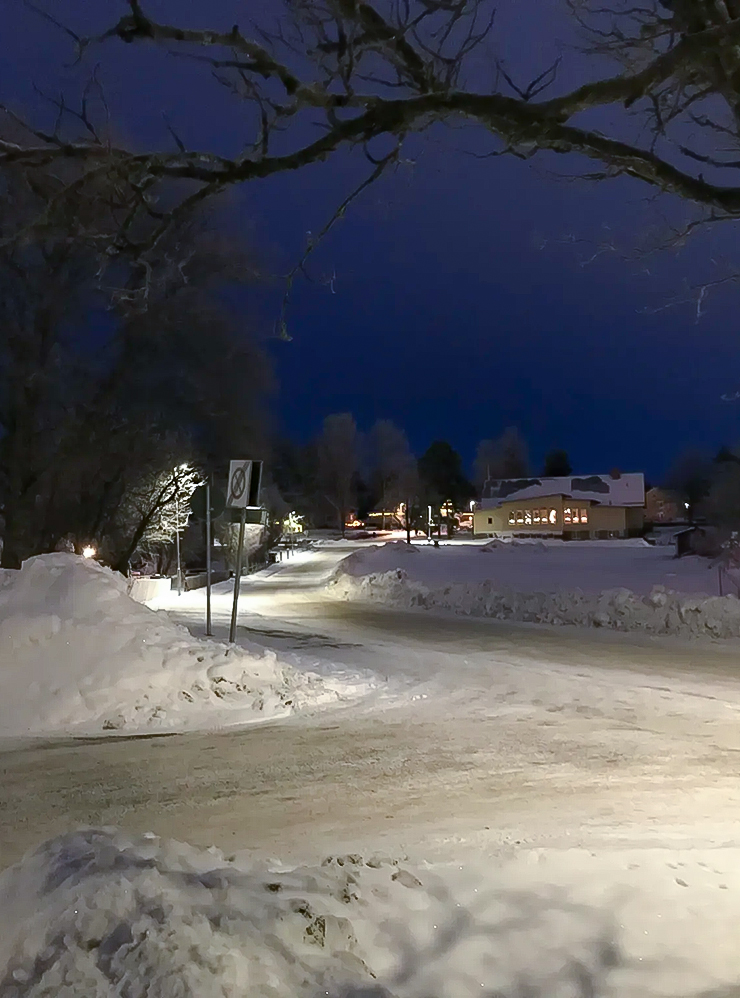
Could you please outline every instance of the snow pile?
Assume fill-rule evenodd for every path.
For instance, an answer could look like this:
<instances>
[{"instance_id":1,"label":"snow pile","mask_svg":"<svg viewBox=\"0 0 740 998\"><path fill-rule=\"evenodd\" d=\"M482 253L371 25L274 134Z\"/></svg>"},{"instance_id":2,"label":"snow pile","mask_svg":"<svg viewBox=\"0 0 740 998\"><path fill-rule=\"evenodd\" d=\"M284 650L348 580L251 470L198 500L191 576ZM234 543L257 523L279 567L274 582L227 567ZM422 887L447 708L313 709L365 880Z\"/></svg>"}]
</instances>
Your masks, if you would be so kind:
<instances>
[{"instance_id":1,"label":"snow pile","mask_svg":"<svg viewBox=\"0 0 740 998\"><path fill-rule=\"evenodd\" d=\"M53 839L0 876L0 994L5 998L75 995L98 998L120 993L130 998L238 998L294 998L327 995L336 998L395 998L539 995L584 995L588 984L598 992L621 962L604 918L587 909L564 905L562 898L503 892L485 899L470 885L454 897L437 876L384 856L342 856L326 859L320 866L281 872L278 863L255 865L148 836L133 840L113 830L88 830Z\"/></svg>"},{"instance_id":2,"label":"snow pile","mask_svg":"<svg viewBox=\"0 0 740 998\"><path fill-rule=\"evenodd\" d=\"M314 673L302 673L262 648L234 648L219 642L197 640L163 613L157 613L129 598L125 579L92 561L61 553L30 558L18 572L8 572L0 578L0 736L14 736L111 731L166 730L245 723L286 714L305 705L338 699L340 695Z\"/></svg>"},{"instance_id":3,"label":"snow pile","mask_svg":"<svg viewBox=\"0 0 740 998\"><path fill-rule=\"evenodd\" d=\"M133 839L112 829L90 829L52 839L0 876L0 994L5 998L125 996L129 998L419 998L583 998L596 995L734 994L739 962L734 929L737 919L737 850L711 850L683 860L675 850L637 850L606 862L592 856L536 852L512 863L430 868L382 855L329 857L317 866L288 870L276 861L261 862L146 836Z\"/></svg>"},{"instance_id":4,"label":"snow pile","mask_svg":"<svg viewBox=\"0 0 740 998\"><path fill-rule=\"evenodd\" d=\"M526 544L525 558L509 563L516 553L513 544L495 541L482 547L470 547L462 552L452 549L421 552L423 556L407 567L407 555L391 545L352 554L340 564L328 585L329 593L340 599L366 599L402 609L438 609L465 615L537 623L601 627L618 630L724 638L740 637L740 600L735 596L710 596L700 593L681 593L666 585L653 585L643 594L622 585L589 592L572 583L578 579L579 563L586 579L600 578L592 559L613 557L609 549L585 551L589 564L577 550L568 575L554 560L564 560L555 547L542 544ZM640 563L639 584L645 586L645 567L665 566L665 555L647 548ZM696 577L707 582L707 567L695 564L687 566L696 576L689 576L689 585L696 584ZM494 568L497 578L475 578L481 563ZM476 562L471 581L464 581L465 570L474 557ZM445 568L464 579L444 584ZM542 589L552 577L554 588ZM489 557L477 557L483 550ZM515 585L506 581L513 576Z\"/></svg>"},{"instance_id":5,"label":"snow pile","mask_svg":"<svg viewBox=\"0 0 740 998\"><path fill-rule=\"evenodd\" d=\"M546 552L550 549L546 543L540 540L527 542L517 540L517 539L504 540L500 538L495 538L478 548L479 551L485 552L505 550L512 550L518 547L526 546L527 550L539 553Z\"/></svg>"},{"instance_id":6,"label":"snow pile","mask_svg":"<svg viewBox=\"0 0 740 998\"><path fill-rule=\"evenodd\" d=\"M375 571L393 569L400 563L405 561L410 555L418 554L420 549L415 545L410 545L403 541L396 540L386 542L381 545L374 545L358 549L342 560L336 571L351 576L362 576L367 574L367 566L371 560Z\"/></svg>"}]
</instances>

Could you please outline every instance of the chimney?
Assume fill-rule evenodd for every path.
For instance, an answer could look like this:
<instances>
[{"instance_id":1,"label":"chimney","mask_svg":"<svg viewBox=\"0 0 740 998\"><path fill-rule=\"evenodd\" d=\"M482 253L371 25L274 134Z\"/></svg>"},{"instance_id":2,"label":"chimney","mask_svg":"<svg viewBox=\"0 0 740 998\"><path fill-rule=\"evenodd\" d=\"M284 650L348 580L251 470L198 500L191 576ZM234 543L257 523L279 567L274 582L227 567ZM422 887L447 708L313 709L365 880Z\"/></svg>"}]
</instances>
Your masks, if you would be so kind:
<instances>
[{"instance_id":1,"label":"chimney","mask_svg":"<svg viewBox=\"0 0 740 998\"><path fill-rule=\"evenodd\" d=\"M619 480L621 477L621 471L617 468L613 468L610 472L610 477L614 480Z\"/></svg>"}]
</instances>

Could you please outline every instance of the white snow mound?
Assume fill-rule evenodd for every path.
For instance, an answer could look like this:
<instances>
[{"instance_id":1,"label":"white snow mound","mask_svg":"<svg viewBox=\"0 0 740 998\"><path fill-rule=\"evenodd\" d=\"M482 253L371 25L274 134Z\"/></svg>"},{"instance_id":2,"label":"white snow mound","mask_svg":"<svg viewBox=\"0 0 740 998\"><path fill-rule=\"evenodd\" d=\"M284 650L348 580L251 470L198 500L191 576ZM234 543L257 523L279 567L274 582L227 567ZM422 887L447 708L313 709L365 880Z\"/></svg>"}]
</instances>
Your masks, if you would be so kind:
<instances>
[{"instance_id":1,"label":"white snow mound","mask_svg":"<svg viewBox=\"0 0 740 998\"><path fill-rule=\"evenodd\" d=\"M317 865L288 869L277 861L259 862L246 855L226 856L215 848L204 851L149 835L132 838L114 829L85 829L50 840L0 875L0 996L8 998L367 998L559 998L711 995L727 998L737 995L736 890L737 850L638 849L606 857L576 850L529 850L513 862L430 867L381 854L329 856Z\"/></svg>"},{"instance_id":2,"label":"white snow mound","mask_svg":"<svg viewBox=\"0 0 740 998\"><path fill-rule=\"evenodd\" d=\"M125 579L96 563L63 552L30 558L19 571L0 576L0 736L10 737L109 731L172 730L246 723L286 714L307 704L339 698L316 673L302 673L262 648L235 648L216 641L198 641L163 612L156 612L129 598Z\"/></svg>"},{"instance_id":3,"label":"white snow mound","mask_svg":"<svg viewBox=\"0 0 740 998\"><path fill-rule=\"evenodd\" d=\"M401 553L402 547L385 546L356 552L339 563L327 586L328 593L343 600L368 600L401 609L443 610L459 614L523 622L594 627L657 634L729 638L740 637L740 600L736 595L716 596L690 590L716 583L716 574L695 559L685 559L685 564L676 566L673 558L644 544L618 548L566 545L528 544L495 540L483 546L456 549L424 550L410 562ZM683 574L676 577L676 588L652 580L673 577L680 570ZM621 577L632 585L603 583ZM724 584L734 586L738 583L729 577Z\"/></svg>"},{"instance_id":4,"label":"white snow mound","mask_svg":"<svg viewBox=\"0 0 740 998\"><path fill-rule=\"evenodd\" d=\"M562 901L531 895L494 895L482 906L480 893L466 890L471 906L461 905L436 876L385 856L334 855L317 866L286 870L278 864L257 864L149 836L133 839L111 829L91 829L53 839L0 876L0 993L6 998L110 998L113 994L134 998L308 998L471 998L479 996L558 998L601 992L620 957L605 932L605 918L589 910L569 911Z\"/></svg>"}]
</instances>

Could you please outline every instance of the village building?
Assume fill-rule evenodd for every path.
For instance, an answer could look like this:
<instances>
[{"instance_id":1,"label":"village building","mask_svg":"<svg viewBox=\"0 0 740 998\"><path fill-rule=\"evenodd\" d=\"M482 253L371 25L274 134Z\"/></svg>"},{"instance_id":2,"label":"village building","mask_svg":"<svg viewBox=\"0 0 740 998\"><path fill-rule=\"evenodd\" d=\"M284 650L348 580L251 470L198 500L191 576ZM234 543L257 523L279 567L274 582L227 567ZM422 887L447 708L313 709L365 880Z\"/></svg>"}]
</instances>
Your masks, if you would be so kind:
<instances>
[{"instance_id":1,"label":"village building","mask_svg":"<svg viewBox=\"0 0 740 998\"><path fill-rule=\"evenodd\" d=\"M555 537L578 540L639 536L643 531L645 520L645 496L644 477L642 473L623 474L616 470L605 475L547 477L495 480L486 481L481 499L474 507L473 532L476 537L509 535L516 536Z\"/></svg>"}]
</instances>

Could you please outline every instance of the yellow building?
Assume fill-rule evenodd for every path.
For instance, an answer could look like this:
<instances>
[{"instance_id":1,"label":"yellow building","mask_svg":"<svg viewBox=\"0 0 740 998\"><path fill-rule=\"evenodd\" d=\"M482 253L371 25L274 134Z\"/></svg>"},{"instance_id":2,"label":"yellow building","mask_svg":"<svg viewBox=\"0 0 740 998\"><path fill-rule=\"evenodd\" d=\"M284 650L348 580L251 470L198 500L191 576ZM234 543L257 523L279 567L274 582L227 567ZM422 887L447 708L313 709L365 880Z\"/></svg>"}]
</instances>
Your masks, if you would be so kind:
<instances>
[{"instance_id":1,"label":"yellow building","mask_svg":"<svg viewBox=\"0 0 740 998\"><path fill-rule=\"evenodd\" d=\"M641 533L644 523L645 503L644 480L642 474L621 475L618 471L606 476L567 477L508 480L498 480L486 483L483 497L474 510L473 534L480 537L499 535L557 537L568 539L583 539L636 536Z\"/></svg>"}]
</instances>

